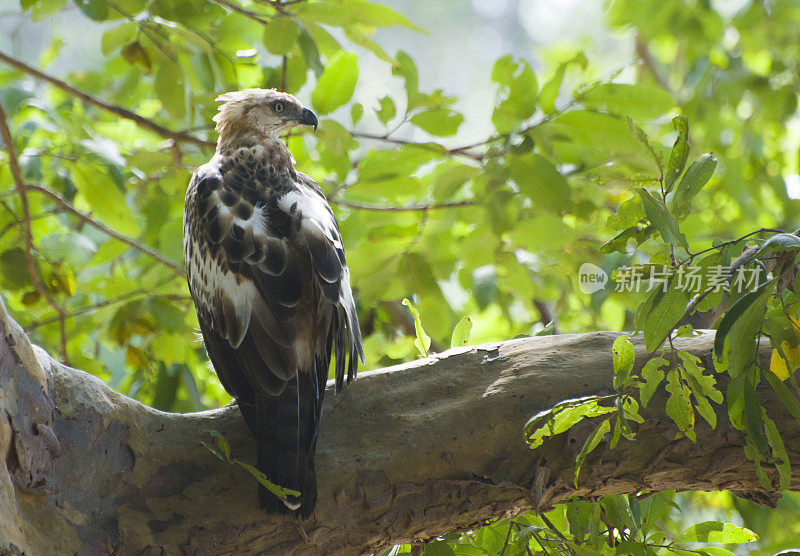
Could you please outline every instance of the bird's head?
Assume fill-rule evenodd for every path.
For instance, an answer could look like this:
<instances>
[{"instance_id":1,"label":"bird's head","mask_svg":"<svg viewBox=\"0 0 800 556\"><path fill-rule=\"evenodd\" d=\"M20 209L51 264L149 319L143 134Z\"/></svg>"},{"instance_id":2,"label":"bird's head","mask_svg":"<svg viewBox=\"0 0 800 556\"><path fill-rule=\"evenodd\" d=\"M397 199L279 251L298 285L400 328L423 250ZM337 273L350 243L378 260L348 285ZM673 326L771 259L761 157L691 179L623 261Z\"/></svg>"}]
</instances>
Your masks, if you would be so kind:
<instances>
[{"instance_id":1,"label":"bird's head","mask_svg":"<svg viewBox=\"0 0 800 556\"><path fill-rule=\"evenodd\" d=\"M300 125L312 125L316 131L318 123L316 115L310 110L302 105L293 95L273 89L260 89L256 88L221 94L215 101L224 103L219 107L219 113L212 119L216 124L216 129L219 133L219 145L238 142L245 144L252 141L277 140L280 135Z\"/></svg>"}]
</instances>

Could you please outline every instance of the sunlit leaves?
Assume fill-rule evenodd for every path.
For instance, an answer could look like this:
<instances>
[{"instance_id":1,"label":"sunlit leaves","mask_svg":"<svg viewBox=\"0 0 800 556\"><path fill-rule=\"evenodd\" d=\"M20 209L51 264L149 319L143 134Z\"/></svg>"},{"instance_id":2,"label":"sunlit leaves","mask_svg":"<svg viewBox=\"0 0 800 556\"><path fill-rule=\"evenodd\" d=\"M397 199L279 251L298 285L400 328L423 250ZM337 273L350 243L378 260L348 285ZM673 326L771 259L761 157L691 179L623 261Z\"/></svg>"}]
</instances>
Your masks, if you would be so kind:
<instances>
[{"instance_id":1,"label":"sunlit leaves","mask_svg":"<svg viewBox=\"0 0 800 556\"><path fill-rule=\"evenodd\" d=\"M457 324L454 329L451 339L451 347L460 347L468 344L472 327L472 322L469 317L463 317Z\"/></svg>"},{"instance_id":2,"label":"sunlit leaves","mask_svg":"<svg viewBox=\"0 0 800 556\"><path fill-rule=\"evenodd\" d=\"M568 209L570 202L570 191L567 181L551 162L542 156L534 153L513 158L510 165L511 174L523 194L529 197L538 206L550 211L557 212Z\"/></svg>"},{"instance_id":3,"label":"sunlit leaves","mask_svg":"<svg viewBox=\"0 0 800 556\"><path fill-rule=\"evenodd\" d=\"M274 18L264 27L263 34L263 44L269 51L275 54L282 55L289 53L297 42L300 29L296 22L288 17L283 16Z\"/></svg>"},{"instance_id":4,"label":"sunlit leaves","mask_svg":"<svg viewBox=\"0 0 800 556\"><path fill-rule=\"evenodd\" d=\"M101 40L101 51L103 55L107 56L116 49L135 40L137 34L138 28L135 22L127 22L110 29L103 34Z\"/></svg>"},{"instance_id":5,"label":"sunlit leaves","mask_svg":"<svg viewBox=\"0 0 800 556\"><path fill-rule=\"evenodd\" d=\"M563 433L582 420L588 418L600 416L617 411L616 407L606 407L599 405L599 399L595 397L566 401L550 410L536 415L526 423L523 433L531 449L536 448L542 444L546 438Z\"/></svg>"},{"instance_id":6,"label":"sunlit leaves","mask_svg":"<svg viewBox=\"0 0 800 556\"><path fill-rule=\"evenodd\" d=\"M493 112L492 121L499 132L506 132L515 128L523 121L532 116L536 107L536 101L538 89L536 76L526 60L516 60L509 54L497 60L492 71L492 80L500 85L500 93L501 101L498 107Z\"/></svg>"},{"instance_id":7,"label":"sunlit leaves","mask_svg":"<svg viewBox=\"0 0 800 556\"><path fill-rule=\"evenodd\" d=\"M713 521L706 521L692 526L683 531L676 537L675 542L708 542L731 543L747 543L758 539L757 535L751 531L743 527L728 523L724 523Z\"/></svg>"},{"instance_id":8,"label":"sunlit leaves","mask_svg":"<svg viewBox=\"0 0 800 556\"><path fill-rule=\"evenodd\" d=\"M358 76L358 68L357 57L355 53L342 51L335 56L326 64L324 72L319 79L311 97L313 106L318 113L322 115L330 113L350 100L353 94Z\"/></svg>"},{"instance_id":9,"label":"sunlit leaves","mask_svg":"<svg viewBox=\"0 0 800 556\"><path fill-rule=\"evenodd\" d=\"M654 288L640 310L641 318L643 322L641 326L647 349L651 351L656 350L666 338L668 334L678 323L685 313L691 296L689 292L677 287L677 280L673 279L668 281L666 291L661 287Z\"/></svg>"},{"instance_id":10,"label":"sunlit leaves","mask_svg":"<svg viewBox=\"0 0 800 556\"><path fill-rule=\"evenodd\" d=\"M463 116L459 113L447 108L438 108L416 114L410 118L410 122L420 128L435 136L451 136L456 134L460 125L464 120Z\"/></svg>"},{"instance_id":11,"label":"sunlit leaves","mask_svg":"<svg viewBox=\"0 0 800 556\"><path fill-rule=\"evenodd\" d=\"M375 110L376 115L381 123L385 125L396 116L397 112L395 103L392 98L388 96L384 96L379 101L379 109Z\"/></svg>"},{"instance_id":12,"label":"sunlit leaves","mask_svg":"<svg viewBox=\"0 0 800 556\"><path fill-rule=\"evenodd\" d=\"M416 335L414 343L421 357L426 357L431 343L431 339L425 331L422 325L420 313L408 299L403 299L402 303L409 308L413 316Z\"/></svg>"},{"instance_id":13,"label":"sunlit leaves","mask_svg":"<svg viewBox=\"0 0 800 556\"><path fill-rule=\"evenodd\" d=\"M654 197L650 192L645 189L641 188L638 192L642 201L645 213L649 221L660 233L664 242L673 245L682 247L688 250L688 244L685 235L680 231L678 222L661 200Z\"/></svg>"},{"instance_id":14,"label":"sunlit leaves","mask_svg":"<svg viewBox=\"0 0 800 556\"><path fill-rule=\"evenodd\" d=\"M88 17L93 20L100 21L107 19L109 15L109 8L108 3L104 0L74 0L75 5Z\"/></svg>"},{"instance_id":15,"label":"sunlit leaves","mask_svg":"<svg viewBox=\"0 0 800 556\"><path fill-rule=\"evenodd\" d=\"M573 482L577 488L578 485L578 480L580 471L587 456L598 446L604 435L610 431L610 423L607 418L597 425L590 435L586 439L581 449L576 458L576 462L573 480Z\"/></svg>"},{"instance_id":16,"label":"sunlit leaves","mask_svg":"<svg viewBox=\"0 0 800 556\"><path fill-rule=\"evenodd\" d=\"M688 130L688 119L684 116L677 116L672 120L678 135L675 141L671 152L667 169L664 175L663 187L665 192L671 191L673 185L678 176L682 173L689 153Z\"/></svg>"},{"instance_id":17,"label":"sunlit leaves","mask_svg":"<svg viewBox=\"0 0 800 556\"><path fill-rule=\"evenodd\" d=\"M154 90L159 100L170 115L177 120L182 120L186 115L186 104L185 81L182 69L179 65L165 62L160 65L155 75Z\"/></svg>"},{"instance_id":18,"label":"sunlit leaves","mask_svg":"<svg viewBox=\"0 0 800 556\"><path fill-rule=\"evenodd\" d=\"M687 214L691 205L691 199L702 189L712 176L716 167L717 162L715 157L711 154L704 154L699 157L692 163L675 189L670 205L670 211L677 218L681 218Z\"/></svg>"},{"instance_id":19,"label":"sunlit leaves","mask_svg":"<svg viewBox=\"0 0 800 556\"><path fill-rule=\"evenodd\" d=\"M253 466L231 457L230 445L227 439L220 432L213 430L209 430L208 432L212 438L212 444L204 441L200 443L220 460L232 464L237 464L246 470L262 485L269 491L281 498L289 496L300 496L300 492L275 484L259 470Z\"/></svg>"},{"instance_id":20,"label":"sunlit leaves","mask_svg":"<svg viewBox=\"0 0 800 556\"><path fill-rule=\"evenodd\" d=\"M633 345L630 341L628 335L622 335L615 340L612 346L612 350L614 377L614 388L618 390L626 384L633 368L634 358L635 354Z\"/></svg>"},{"instance_id":21,"label":"sunlit leaves","mask_svg":"<svg viewBox=\"0 0 800 556\"><path fill-rule=\"evenodd\" d=\"M645 380L639 384L640 395L640 400L643 407L645 408L655 393L658 387L666 377L666 371L663 369L668 365L668 361L662 357L653 357L646 362L641 372L641 378Z\"/></svg>"},{"instance_id":22,"label":"sunlit leaves","mask_svg":"<svg viewBox=\"0 0 800 556\"><path fill-rule=\"evenodd\" d=\"M70 174L79 194L76 204L80 207L85 205L98 219L124 234L133 236L137 235L139 227L123 195L111 181L107 175L98 171L94 167L80 166L75 166Z\"/></svg>"},{"instance_id":23,"label":"sunlit leaves","mask_svg":"<svg viewBox=\"0 0 800 556\"><path fill-rule=\"evenodd\" d=\"M579 100L587 107L606 111L624 116L629 116L635 120L648 120L653 119L667 112L674 106L675 102L670 94L657 86L644 84L602 83L589 89L579 96Z\"/></svg>"}]
</instances>

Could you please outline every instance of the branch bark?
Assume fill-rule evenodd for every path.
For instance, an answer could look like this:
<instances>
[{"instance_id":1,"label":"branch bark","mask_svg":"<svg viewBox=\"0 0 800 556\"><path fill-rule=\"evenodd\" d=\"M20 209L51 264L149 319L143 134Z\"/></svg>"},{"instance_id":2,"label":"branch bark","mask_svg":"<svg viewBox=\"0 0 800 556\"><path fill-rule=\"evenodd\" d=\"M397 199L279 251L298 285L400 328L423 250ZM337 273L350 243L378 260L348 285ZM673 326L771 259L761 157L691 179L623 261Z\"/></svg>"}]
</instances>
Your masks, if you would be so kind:
<instances>
[{"instance_id":1,"label":"branch bark","mask_svg":"<svg viewBox=\"0 0 800 556\"><path fill-rule=\"evenodd\" d=\"M236 407L182 415L159 412L112 391L93 376L60 364L31 342L0 303L0 451L0 552L39 554L108 553L121 554L220 554L254 552L306 554L351 554L377 551L393 544L428 539L449 531L476 528L490 518L511 516L534 507L543 510L568 498L593 499L601 495L644 491L728 489L762 503L775 504L778 494L763 489L743 453L743 435L732 427L720 409L716 431L698 423L697 444L676 436L676 429L663 415L663 397L650 403L636 443L623 441L612 451L603 443L584 464L578 489L572 483L574 459L592 425L555 437L533 452L522 441L522 427L530 416L567 398L612 391L611 344L618 334L606 332L529 338L452 350L420 361L366 373L337 397L328 392L317 458L320 499L315 513L308 521L267 516L257 509L255 480L239 467L220 462L200 444L213 428L230 440L235 458L254 460L253 444ZM800 434L796 422L778 409L783 406L763 392L763 399L782 433L793 465L792 490L800 487ZM705 358L712 348L713 334L675 340L676 346ZM646 359L642 342L635 340L637 361Z\"/></svg>"}]
</instances>

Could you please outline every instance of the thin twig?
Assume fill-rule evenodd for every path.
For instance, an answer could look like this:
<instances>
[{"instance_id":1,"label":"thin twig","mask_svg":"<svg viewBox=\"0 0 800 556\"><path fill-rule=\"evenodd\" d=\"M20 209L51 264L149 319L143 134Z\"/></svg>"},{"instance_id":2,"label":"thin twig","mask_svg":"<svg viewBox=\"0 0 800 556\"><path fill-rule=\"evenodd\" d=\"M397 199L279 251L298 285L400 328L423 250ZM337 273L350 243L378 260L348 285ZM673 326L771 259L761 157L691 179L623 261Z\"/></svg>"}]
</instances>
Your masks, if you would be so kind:
<instances>
[{"instance_id":1,"label":"thin twig","mask_svg":"<svg viewBox=\"0 0 800 556\"><path fill-rule=\"evenodd\" d=\"M220 5L228 7L229 9L246 17L253 20L265 25L270 22L264 19L260 15L255 12L246 9L234 3L227 0L210 0Z\"/></svg>"},{"instance_id":2,"label":"thin twig","mask_svg":"<svg viewBox=\"0 0 800 556\"><path fill-rule=\"evenodd\" d=\"M471 146L459 147L451 149L447 149L436 143L421 143L409 140L391 137L389 132L383 135L379 135L355 131L349 131L351 137L379 141L399 145L409 145L431 151L439 154L455 156L463 156L479 162L483 161L488 156L484 154L467 152L466 150L472 148Z\"/></svg>"},{"instance_id":3,"label":"thin twig","mask_svg":"<svg viewBox=\"0 0 800 556\"><path fill-rule=\"evenodd\" d=\"M171 269L177 274L184 277L186 276L186 271L177 264L151 248L134 239L119 233L77 209L57 193L43 186L31 184L25 184L23 189L40 192L46 195L57 203L67 211L93 227L114 238L146 254L160 262Z\"/></svg>"},{"instance_id":4,"label":"thin twig","mask_svg":"<svg viewBox=\"0 0 800 556\"><path fill-rule=\"evenodd\" d=\"M121 302L130 300L140 296L155 297L162 299L177 301L191 301L191 297L183 295L153 295L153 288L136 290L115 298L106 300L87 306L85 306L65 314L65 319L69 319L87 313ZM60 319L56 318L40 319L25 327L26 333L43 326L54 323ZM170 278L155 285L154 289L173 280L175 277Z\"/></svg>"},{"instance_id":5,"label":"thin twig","mask_svg":"<svg viewBox=\"0 0 800 556\"><path fill-rule=\"evenodd\" d=\"M6 113L0 103L0 134L8 159L9 166L20 202L22 213L21 226L25 243L25 258L26 264L33 288L42 298L46 300L49 306L57 312L60 325L61 343L61 353L64 364L69 362L66 343L65 312L63 308L58 305L42 283L40 279L34 258L34 251L33 236L31 228L31 214L23 178L13 141L8 125Z\"/></svg>"},{"instance_id":6,"label":"thin twig","mask_svg":"<svg viewBox=\"0 0 800 556\"><path fill-rule=\"evenodd\" d=\"M186 133L169 129L158 124L125 108L103 101L75 88L63 81L42 72L0 51L0 60L14 68L38 79L44 81L93 106L107 111L125 119L131 120L141 127L163 137L208 148L215 149L215 143L195 137Z\"/></svg>"},{"instance_id":7,"label":"thin twig","mask_svg":"<svg viewBox=\"0 0 800 556\"><path fill-rule=\"evenodd\" d=\"M509 525L506 537L502 548L499 553L499 556L503 556L508 548L510 543L511 537L511 533L513 529L514 523L513 521L509 520Z\"/></svg>"}]
</instances>

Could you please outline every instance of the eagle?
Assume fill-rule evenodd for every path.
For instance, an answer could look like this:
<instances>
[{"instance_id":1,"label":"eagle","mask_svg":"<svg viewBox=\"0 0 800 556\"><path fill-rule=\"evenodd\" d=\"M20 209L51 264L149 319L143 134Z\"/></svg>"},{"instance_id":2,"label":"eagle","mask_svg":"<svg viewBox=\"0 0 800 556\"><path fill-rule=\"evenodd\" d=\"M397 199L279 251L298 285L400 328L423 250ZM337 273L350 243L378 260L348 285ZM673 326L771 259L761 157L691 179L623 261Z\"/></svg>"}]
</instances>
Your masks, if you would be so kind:
<instances>
[{"instance_id":1,"label":"eagle","mask_svg":"<svg viewBox=\"0 0 800 556\"><path fill-rule=\"evenodd\" d=\"M317 495L314 459L324 394L333 352L336 393L343 387L346 366L348 383L355 378L359 361L364 362L361 334L340 232L332 211L318 183L295 169L295 161L280 136L300 125L317 126L317 117L291 94L271 89L249 89L220 95L216 100L223 103L214 119L219 136L214 157L195 171L187 189L184 214L183 241L189 286L207 353L219 380L237 404L257 444L257 468L277 485L300 492L300 496L277 497L259 485L259 505L269 513L295 513L307 518L314 509Z\"/></svg>"}]
</instances>

